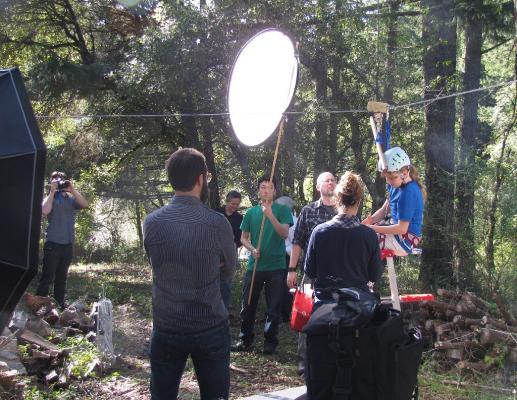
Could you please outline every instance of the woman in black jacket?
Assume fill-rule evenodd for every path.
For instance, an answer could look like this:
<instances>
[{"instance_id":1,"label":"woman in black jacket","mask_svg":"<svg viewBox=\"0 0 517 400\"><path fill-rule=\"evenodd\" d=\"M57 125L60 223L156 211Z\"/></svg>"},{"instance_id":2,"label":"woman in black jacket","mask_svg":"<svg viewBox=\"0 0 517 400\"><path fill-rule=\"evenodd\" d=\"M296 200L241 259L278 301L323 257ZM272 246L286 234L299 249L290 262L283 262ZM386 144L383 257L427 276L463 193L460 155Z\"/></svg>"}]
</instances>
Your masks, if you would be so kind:
<instances>
[{"instance_id":1,"label":"woman in black jacket","mask_svg":"<svg viewBox=\"0 0 517 400\"><path fill-rule=\"evenodd\" d=\"M338 213L333 219L316 227L313 231L309 241L305 263L305 273L308 278L312 279L316 290L330 286L329 278L342 280L347 286L368 290L368 282L376 282L382 274L382 267L377 236L373 230L363 225L357 215L363 194L363 184L361 179L356 173L346 172L341 178L336 188L336 201Z\"/></svg>"},{"instance_id":2,"label":"woman in black jacket","mask_svg":"<svg viewBox=\"0 0 517 400\"><path fill-rule=\"evenodd\" d=\"M363 184L361 179L358 175L347 171L341 178L336 188L336 201L338 213L333 219L316 227L312 232L307 249L305 264L305 273L307 277L313 280L315 292L315 310L322 304L336 301L326 288L339 286L340 287L357 288L369 293L368 282L376 282L382 274L382 264L380 258L380 252L376 233L370 228L361 224L357 214L363 195ZM306 371L305 377L307 385L309 399L316 400L326 400L349 397L336 397L336 383L338 372L336 353L329 349L328 335L320 336L308 336L307 340Z\"/></svg>"}]
</instances>

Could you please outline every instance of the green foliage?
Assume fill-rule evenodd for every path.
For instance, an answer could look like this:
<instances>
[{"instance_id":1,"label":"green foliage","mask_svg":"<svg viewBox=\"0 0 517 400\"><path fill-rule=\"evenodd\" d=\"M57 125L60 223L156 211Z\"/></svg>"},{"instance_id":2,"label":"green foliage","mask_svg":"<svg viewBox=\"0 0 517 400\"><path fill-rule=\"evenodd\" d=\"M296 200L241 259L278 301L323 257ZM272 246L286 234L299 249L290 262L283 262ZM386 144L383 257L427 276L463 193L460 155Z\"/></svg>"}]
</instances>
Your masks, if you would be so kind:
<instances>
[{"instance_id":1,"label":"green foliage","mask_svg":"<svg viewBox=\"0 0 517 400\"><path fill-rule=\"evenodd\" d=\"M70 337L57 346L61 349L67 349L71 350L67 358L66 365L65 367L68 368L72 376L76 378L85 378L89 376L97 376L93 369L101 358L101 355L94 344L86 339L85 337L80 335L81 336Z\"/></svg>"},{"instance_id":2,"label":"green foliage","mask_svg":"<svg viewBox=\"0 0 517 400\"><path fill-rule=\"evenodd\" d=\"M73 389L64 389L52 390L48 391L39 389L35 386L27 386L24 390L23 395L23 399L28 400L74 400L80 397L80 393Z\"/></svg>"},{"instance_id":3,"label":"green foliage","mask_svg":"<svg viewBox=\"0 0 517 400\"><path fill-rule=\"evenodd\" d=\"M30 352L29 354L30 346L29 344L20 344L19 346L18 344L18 349L19 349L22 360L30 358Z\"/></svg>"},{"instance_id":4,"label":"green foliage","mask_svg":"<svg viewBox=\"0 0 517 400\"><path fill-rule=\"evenodd\" d=\"M130 9L119 2L99 2L69 1L70 7L44 0L13 1L0 10L0 54L5 65L18 65L24 74L34 109L38 115L88 115L101 117L38 119L48 148L47 173L57 168L67 171L90 202L90 208L77 213L77 254L82 261L116 261L145 262L141 240L141 228L145 215L169 201L171 193L163 167L168 155L180 146L194 146L206 152L217 181L215 200L233 188L246 194L246 205L255 201L254 181L272 166L275 137L259 148L247 149L235 142L227 116L192 118L177 113L225 113L228 79L235 56L244 42L264 27L277 26L287 31L299 42L300 72L292 110L300 113L289 115L278 164L279 192L292 196L300 208L313 198L313 178L326 169L340 175L350 168L361 174L370 197L365 201L364 214L381 203L385 195L384 182L375 171L377 160L366 113L326 113L339 110L364 109L368 100L383 100L398 105L420 100L424 91L422 61L429 48L422 40L422 18L427 15L426 2L370 2L292 2L284 0L249 2L230 0L208 2L200 8L189 2L147 0ZM503 182L500 188L495 237L495 271L486 271L486 220L501 138L511 116L512 95L501 89L480 94L480 151L471 169L477 178L474 221L476 269L472 286L488 291L496 286L510 304L517 304L514 242L516 225L516 164L511 156L503 162ZM465 17L472 14L484 22L483 50L494 48L482 55L482 86L513 78L512 43L501 44L513 35L512 13L505 0L463 1L455 2L459 34L456 72L446 83L446 88L461 87ZM423 175L426 169L425 126L423 107L392 109L392 144L405 148ZM412 258L404 284L414 289L420 284L414 280L420 258ZM454 198L429 199L428 208L454 203ZM168 116L122 118L124 114L139 115L164 114ZM509 148L515 149L515 133L509 139ZM452 66L453 60L444 60L442 67ZM460 115L462 100L456 103Z\"/></svg>"}]
</instances>

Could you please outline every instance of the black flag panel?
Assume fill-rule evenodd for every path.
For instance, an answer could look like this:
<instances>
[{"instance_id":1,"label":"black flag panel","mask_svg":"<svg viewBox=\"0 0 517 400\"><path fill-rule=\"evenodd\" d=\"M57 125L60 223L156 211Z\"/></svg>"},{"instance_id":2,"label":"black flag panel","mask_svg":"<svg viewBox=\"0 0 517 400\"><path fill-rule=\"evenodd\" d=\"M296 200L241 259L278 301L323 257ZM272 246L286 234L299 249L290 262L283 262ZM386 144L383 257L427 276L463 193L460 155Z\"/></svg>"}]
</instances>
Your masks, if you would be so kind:
<instances>
[{"instance_id":1,"label":"black flag panel","mask_svg":"<svg viewBox=\"0 0 517 400\"><path fill-rule=\"evenodd\" d=\"M30 104L20 72L17 68L4 70L0 69L0 180L3 189L0 199L0 332L8 322L14 308L38 269L38 255L45 162L45 146Z\"/></svg>"}]
</instances>

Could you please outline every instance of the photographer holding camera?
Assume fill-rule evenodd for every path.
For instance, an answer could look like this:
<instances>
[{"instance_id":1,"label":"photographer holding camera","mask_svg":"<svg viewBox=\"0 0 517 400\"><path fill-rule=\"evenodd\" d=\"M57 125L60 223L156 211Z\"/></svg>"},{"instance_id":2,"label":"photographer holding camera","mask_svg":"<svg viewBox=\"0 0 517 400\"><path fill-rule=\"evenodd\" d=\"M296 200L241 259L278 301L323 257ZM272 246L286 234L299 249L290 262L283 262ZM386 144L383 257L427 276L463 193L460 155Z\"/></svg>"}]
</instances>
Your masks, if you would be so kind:
<instances>
[{"instance_id":1,"label":"photographer holding camera","mask_svg":"<svg viewBox=\"0 0 517 400\"><path fill-rule=\"evenodd\" d=\"M74 187L72 182L66 179L66 173L55 171L51 174L50 183L50 191L43 201L42 206L42 214L48 217L48 224L46 232L42 273L36 294L40 296L48 296L50 287L54 282L54 297L61 308L65 309L65 298L67 274L72 258L74 238L76 210L87 208L88 202Z\"/></svg>"}]
</instances>

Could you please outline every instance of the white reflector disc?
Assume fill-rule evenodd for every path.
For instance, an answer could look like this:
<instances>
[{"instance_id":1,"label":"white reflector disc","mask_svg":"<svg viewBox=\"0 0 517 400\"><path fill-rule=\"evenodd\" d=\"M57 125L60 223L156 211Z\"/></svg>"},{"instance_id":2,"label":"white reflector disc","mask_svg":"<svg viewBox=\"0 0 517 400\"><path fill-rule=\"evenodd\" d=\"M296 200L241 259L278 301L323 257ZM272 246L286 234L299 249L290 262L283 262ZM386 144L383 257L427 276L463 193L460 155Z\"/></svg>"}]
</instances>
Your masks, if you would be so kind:
<instances>
[{"instance_id":1,"label":"white reflector disc","mask_svg":"<svg viewBox=\"0 0 517 400\"><path fill-rule=\"evenodd\" d=\"M298 63L292 41L287 35L280 31L272 29L268 29L259 33L249 40L241 50L233 67L229 85L228 102L231 123L237 139L245 145L254 146L261 144L273 134L281 119L282 115L290 104L296 85Z\"/></svg>"}]
</instances>

